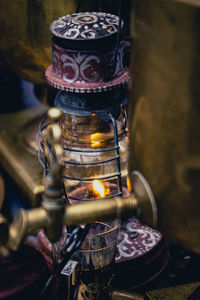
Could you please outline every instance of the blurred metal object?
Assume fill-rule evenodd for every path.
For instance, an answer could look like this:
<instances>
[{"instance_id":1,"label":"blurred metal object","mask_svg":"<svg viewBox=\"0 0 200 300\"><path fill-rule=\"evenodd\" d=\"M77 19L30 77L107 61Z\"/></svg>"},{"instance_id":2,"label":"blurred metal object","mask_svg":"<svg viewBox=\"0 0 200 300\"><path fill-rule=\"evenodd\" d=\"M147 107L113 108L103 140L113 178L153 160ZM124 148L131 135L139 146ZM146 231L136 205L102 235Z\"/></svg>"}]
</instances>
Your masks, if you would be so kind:
<instances>
[{"instance_id":1,"label":"blurred metal object","mask_svg":"<svg viewBox=\"0 0 200 300\"><path fill-rule=\"evenodd\" d=\"M194 282L196 283L192 283L181 285L175 286L167 288L152 290L154 291L149 291L145 294L147 295L149 300L158 300L156 299L163 300L169 299L178 300L197 300L199 297L199 290L195 294L195 291L199 288L200 284L200 282Z\"/></svg>"},{"instance_id":2,"label":"blurred metal object","mask_svg":"<svg viewBox=\"0 0 200 300\"><path fill-rule=\"evenodd\" d=\"M43 107L36 108L26 109L22 111L14 113L0 115L0 160L1 164L4 168L21 188L24 193L28 196L28 198L33 206L39 205L41 201L41 195L44 191L44 187L42 182L42 178L43 170L40 165L38 161L37 156L27 151L26 144L24 138L23 132L28 125L30 121L30 119L35 120L41 119L42 115L46 112L47 109Z\"/></svg>"},{"instance_id":3,"label":"blurred metal object","mask_svg":"<svg viewBox=\"0 0 200 300\"><path fill-rule=\"evenodd\" d=\"M200 7L200 3L199 0L175 0L175 1L184 3L196 6L196 7Z\"/></svg>"},{"instance_id":4,"label":"blurred metal object","mask_svg":"<svg viewBox=\"0 0 200 300\"><path fill-rule=\"evenodd\" d=\"M48 28L53 19L60 17L64 14L73 13L75 10L75 0L57 1L53 0L47 1L18 0L14 2L11 0L5 1L0 1L0 24L2 31L0 39L0 51L1 61L10 67L18 76L35 83L45 83L44 73L51 60L51 50L50 39L51 39Z\"/></svg>"},{"instance_id":5,"label":"blurred metal object","mask_svg":"<svg viewBox=\"0 0 200 300\"><path fill-rule=\"evenodd\" d=\"M114 291L113 294L113 300L132 300L130 299L135 300L144 300L144 296L140 295L141 294L131 292L119 291Z\"/></svg>"},{"instance_id":6,"label":"blurred metal object","mask_svg":"<svg viewBox=\"0 0 200 300\"><path fill-rule=\"evenodd\" d=\"M132 64L131 68L132 88L129 104L130 138L130 149L129 170L137 169L141 171L147 179L154 192L158 208L158 219L159 229L170 239L200 254L200 240L199 236L200 226L200 207L199 203L200 187L200 120L199 116L200 110L199 100L200 96L200 71L200 6L199 1L146 0L142 1L137 0L132 3L132 33L134 37L134 45L132 49Z\"/></svg>"},{"instance_id":7,"label":"blurred metal object","mask_svg":"<svg viewBox=\"0 0 200 300\"><path fill-rule=\"evenodd\" d=\"M0 213L0 235L2 243L2 244L6 243L8 235L8 227L9 227L7 219L2 215Z\"/></svg>"},{"instance_id":8,"label":"blurred metal object","mask_svg":"<svg viewBox=\"0 0 200 300\"><path fill-rule=\"evenodd\" d=\"M46 164L47 168L45 172L43 180L44 182L44 193L42 203L42 208L46 211L48 220L48 225L46 226L47 236L51 242L57 242L62 234L63 222L63 218L65 211L65 201L63 195L64 194L63 187L62 171L63 167L62 162L63 147L61 145L62 134L61 129L57 122L61 119L62 113L61 111L55 108L51 108L48 112L48 115L52 124L48 125L47 132L43 144L44 151L46 158Z\"/></svg>"},{"instance_id":9,"label":"blurred metal object","mask_svg":"<svg viewBox=\"0 0 200 300\"><path fill-rule=\"evenodd\" d=\"M153 227L157 227L158 218L157 209L157 208L154 196L150 187L148 183L144 177L141 173L137 171L133 171L131 174L131 185L132 191L135 195L137 199L139 199L137 210L137 215L140 220L141 221Z\"/></svg>"}]
</instances>

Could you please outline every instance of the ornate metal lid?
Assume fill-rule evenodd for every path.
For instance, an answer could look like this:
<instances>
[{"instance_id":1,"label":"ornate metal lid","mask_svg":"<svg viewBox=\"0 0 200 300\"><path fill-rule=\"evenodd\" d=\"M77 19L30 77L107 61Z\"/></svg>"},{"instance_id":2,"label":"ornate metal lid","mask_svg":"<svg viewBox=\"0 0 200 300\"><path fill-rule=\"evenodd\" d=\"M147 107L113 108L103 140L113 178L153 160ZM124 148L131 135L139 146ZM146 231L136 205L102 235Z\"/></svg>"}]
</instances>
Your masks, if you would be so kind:
<instances>
[{"instance_id":1,"label":"ornate metal lid","mask_svg":"<svg viewBox=\"0 0 200 300\"><path fill-rule=\"evenodd\" d=\"M86 40L99 39L107 37L112 35L116 33L118 29L118 24L119 20L118 16L113 15L101 12L79 12L81 13L76 13L69 15L64 16L52 22L50 26L50 31L54 36L65 39L84 41ZM122 25L123 27L123 22Z\"/></svg>"},{"instance_id":2,"label":"ornate metal lid","mask_svg":"<svg viewBox=\"0 0 200 300\"><path fill-rule=\"evenodd\" d=\"M111 14L100 12L82 12L64 16L52 22L50 26L50 31L53 35L52 44L52 54L53 58L52 63L47 69L45 75L48 83L56 88L70 92L81 93L90 93L105 92L111 90L116 87L126 84L129 79L128 67L126 55L126 43L119 29L119 24L124 25L119 17Z\"/></svg>"}]
</instances>

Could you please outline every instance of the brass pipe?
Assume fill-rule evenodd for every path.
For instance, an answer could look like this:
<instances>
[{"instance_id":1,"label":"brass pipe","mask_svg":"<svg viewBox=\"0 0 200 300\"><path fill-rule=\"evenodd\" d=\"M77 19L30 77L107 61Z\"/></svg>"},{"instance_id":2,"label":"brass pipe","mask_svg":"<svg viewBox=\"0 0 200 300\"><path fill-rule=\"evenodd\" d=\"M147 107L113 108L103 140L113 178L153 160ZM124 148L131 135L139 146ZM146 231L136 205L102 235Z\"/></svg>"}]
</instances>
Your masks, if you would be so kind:
<instances>
[{"instance_id":1,"label":"brass pipe","mask_svg":"<svg viewBox=\"0 0 200 300\"><path fill-rule=\"evenodd\" d=\"M121 218L123 216L128 216L136 214L137 208L137 199L133 196L134 197L123 198L119 198L119 197L111 199L103 200L90 201L82 203L75 204L70 206L66 206L64 215L63 220L59 220L61 224L68 225L73 225L84 224L94 222L97 220L101 221L106 220L117 218ZM48 231L48 228L51 228L53 220L51 218L47 210L41 207L27 211L20 209L13 223L9 227L8 238L5 247L10 250L16 251L24 239L28 234L33 233L36 229L43 228Z\"/></svg>"},{"instance_id":2,"label":"brass pipe","mask_svg":"<svg viewBox=\"0 0 200 300\"><path fill-rule=\"evenodd\" d=\"M28 221L29 226L28 227L28 234L35 231L36 230L40 227L46 227L48 224L48 214L46 210L43 208L41 207L36 209L27 211Z\"/></svg>"},{"instance_id":3,"label":"brass pipe","mask_svg":"<svg viewBox=\"0 0 200 300\"><path fill-rule=\"evenodd\" d=\"M134 196L125 198L117 197L112 199L102 200L90 201L83 203L76 204L66 207L65 211L64 220L64 224L68 225L72 225L72 224L76 225L80 224L91 223L97 220L101 221L115 218L119 219L123 216L129 216L135 214L136 216L137 206L137 200Z\"/></svg>"},{"instance_id":4,"label":"brass pipe","mask_svg":"<svg viewBox=\"0 0 200 300\"><path fill-rule=\"evenodd\" d=\"M32 233L37 229L42 227L44 228L48 226L48 214L47 212L44 208L40 207L42 208L38 208L25 211L24 209L20 209L15 218L13 222L9 227L8 234L7 242L5 246L9 249L14 251L18 250L19 247L21 243L28 234Z\"/></svg>"}]
</instances>

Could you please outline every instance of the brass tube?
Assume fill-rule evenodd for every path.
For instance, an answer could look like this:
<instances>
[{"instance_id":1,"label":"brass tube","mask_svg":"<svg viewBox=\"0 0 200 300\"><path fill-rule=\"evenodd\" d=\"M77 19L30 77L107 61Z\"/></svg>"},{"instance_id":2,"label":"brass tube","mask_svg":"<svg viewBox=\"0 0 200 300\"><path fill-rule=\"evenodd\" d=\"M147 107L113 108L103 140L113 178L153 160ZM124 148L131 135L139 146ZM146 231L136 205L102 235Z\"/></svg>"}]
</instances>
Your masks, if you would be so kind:
<instances>
[{"instance_id":1,"label":"brass tube","mask_svg":"<svg viewBox=\"0 0 200 300\"><path fill-rule=\"evenodd\" d=\"M9 226L9 230L7 243L7 247L15 251L18 249L21 243L26 236L31 233L35 230L39 228L48 226L48 215L46 211L42 208L38 208L26 211L22 209L20 209L13 223Z\"/></svg>"},{"instance_id":2,"label":"brass tube","mask_svg":"<svg viewBox=\"0 0 200 300\"><path fill-rule=\"evenodd\" d=\"M44 208L40 207L33 210L29 210L27 213L28 223L27 235L28 234L34 231L39 228L46 227L48 226L48 214L46 210Z\"/></svg>"},{"instance_id":3,"label":"brass tube","mask_svg":"<svg viewBox=\"0 0 200 300\"><path fill-rule=\"evenodd\" d=\"M133 196L125 198L117 197L112 199L91 201L85 202L80 203L65 207L64 219L60 218L55 222L59 222L64 225L75 225L91 223L97 221L95 220L104 221L102 220L118 219L124 216L131 216L137 214L137 209L138 203L137 199ZM53 220L46 209L41 207L27 211L20 209L13 223L9 227L8 237L7 242L5 246L8 249L16 251L19 247L21 243L28 234L33 233L37 229L42 228L51 229L53 225ZM2 240L0 244L4 244Z\"/></svg>"},{"instance_id":4,"label":"brass tube","mask_svg":"<svg viewBox=\"0 0 200 300\"><path fill-rule=\"evenodd\" d=\"M137 208L137 199L133 196L125 198L117 197L112 199L104 200L89 201L87 202L75 204L71 206L67 206L65 210L64 220L64 224L69 225L75 225L89 223L93 222L97 220L103 220L116 218L120 218L125 215L128 216L136 214Z\"/></svg>"}]
</instances>

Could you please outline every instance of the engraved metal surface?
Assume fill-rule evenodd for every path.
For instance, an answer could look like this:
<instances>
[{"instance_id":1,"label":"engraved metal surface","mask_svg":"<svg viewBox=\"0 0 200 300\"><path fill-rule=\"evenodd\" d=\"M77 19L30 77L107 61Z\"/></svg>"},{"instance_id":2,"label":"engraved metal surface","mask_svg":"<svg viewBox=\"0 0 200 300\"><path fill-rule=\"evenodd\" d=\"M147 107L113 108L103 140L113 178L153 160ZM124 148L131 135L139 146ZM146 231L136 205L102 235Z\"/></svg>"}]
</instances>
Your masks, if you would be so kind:
<instances>
[{"instance_id":1,"label":"engraved metal surface","mask_svg":"<svg viewBox=\"0 0 200 300\"><path fill-rule=\"evenodd\" d=\"M6 114L0 116L0 163L17 184L18 184L27 197L27 198L34 207L39 204L41 200L41 193L43 193L44 189L42 182L42 176L43 170L39 163L36 155L31 153L32 152L27 151L27 146L24 139L24 133L23 129L25 129L26 125L31 123L31 121L38 120L46 112L46 108L39 107L39 108L30 109L26 109L22 111L14 113Z\"/></svg>"},{"instance_id":2,"label":"engraved metal surface","mask_svg":"<svg viewBox=\"0 0 200 300\"><path fill-rule=\"evenodd\" d=\"M80 13L76 13L69 15L64 16L53 22L50 26L50 32L55 36L67 39L78 40L84 40L102 38L113 34L117 32L119 19L117 16L101 12L82 12Z\"/></svg>"}]
</instances>

